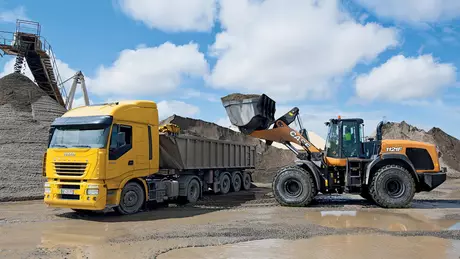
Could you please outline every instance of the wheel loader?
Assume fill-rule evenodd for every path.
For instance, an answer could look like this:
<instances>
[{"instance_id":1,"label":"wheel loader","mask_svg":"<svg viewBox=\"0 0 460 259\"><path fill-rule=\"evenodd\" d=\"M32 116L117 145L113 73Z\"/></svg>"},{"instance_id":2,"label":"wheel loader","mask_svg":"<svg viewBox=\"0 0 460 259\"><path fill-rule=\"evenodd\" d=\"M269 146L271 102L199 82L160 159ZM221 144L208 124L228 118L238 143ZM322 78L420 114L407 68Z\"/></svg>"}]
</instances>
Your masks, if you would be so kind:
<instances>
[{"instance_id":1,"label":"wheel loader","mask_svg":"<svg viewBox=\"0 0 460 259\"><path fill-rule=\"evenodd\" d=\"M221 99L231 123L235 126L244 134L264 140L269 145L275 141L283 144L297 155L297 160L291 165L280 169L274 177L272 185L274 195L277 201L284 206L308 206L317 194L339 194L346 193L359 195L381 207L388 208L401 208L410 206L415 193L424 191L428 192L436 188L446 180L446 167L440 167L439 159L440 155L436 146L431 144L407 140L389 139L382 139L382 133L383 121L378 124L375 138L364 139L364 121L360 118L333 118L325 123L328 128L328 132L325 147L320 149L310 142L307 132L300 122L299 109L295 107L275 121L274 115L276 110L276 102L266 95L254 95L232 94ZM297 120L301 130L292 129L289 125ZM293 143L297 144L301 149L296 148Z\"/></svg>"}]
</instances>

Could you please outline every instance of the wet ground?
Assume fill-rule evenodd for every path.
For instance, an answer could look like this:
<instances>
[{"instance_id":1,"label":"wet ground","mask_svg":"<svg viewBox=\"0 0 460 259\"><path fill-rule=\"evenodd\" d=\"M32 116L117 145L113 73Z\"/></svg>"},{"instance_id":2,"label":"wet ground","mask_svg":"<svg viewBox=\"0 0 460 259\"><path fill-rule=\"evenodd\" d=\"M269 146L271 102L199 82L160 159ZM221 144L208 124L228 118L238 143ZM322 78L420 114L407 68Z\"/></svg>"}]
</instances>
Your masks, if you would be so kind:
<instances>
[{"instance_id":1,"label":"wet ground","mask_svg":"<svg viewBox=\"0 0 460 259\"><path fill-rule=\"evenodd\" d=\"M395 210L381 209L357 196L332 196L318 197L309 208L291 208L278 206L266 185L260 185L250 191L232 194L228 196L210 195L195 206L178 206L158 207L132 216L118 216L111 212L89 216L82 216L66 209L47 208L41 201L0 203L0 258L279 258L426 258L460 258L460 180L447 182L434 192L417 195L411 208Z\"/></svg>"}]
</instances>

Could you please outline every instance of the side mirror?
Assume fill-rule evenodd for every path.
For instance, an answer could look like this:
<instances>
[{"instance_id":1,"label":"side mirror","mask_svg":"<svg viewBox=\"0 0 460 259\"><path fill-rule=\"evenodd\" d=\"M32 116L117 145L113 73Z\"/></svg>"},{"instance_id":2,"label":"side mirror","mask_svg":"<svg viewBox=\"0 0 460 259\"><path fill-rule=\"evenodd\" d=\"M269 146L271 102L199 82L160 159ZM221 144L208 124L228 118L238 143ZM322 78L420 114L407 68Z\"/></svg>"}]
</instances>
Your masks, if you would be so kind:
<instances>
[{"instance_id":1,"label":"side mirror","mask_svg":"<svg viewBox=\"0 0 460 259\"><path fill-rule=\"evenodd\" d=\"M126 144L125 139L125 133L123 132L119 132L117 135L117 146L120 147L125 145Z\"/></svg>"}]
</instances>

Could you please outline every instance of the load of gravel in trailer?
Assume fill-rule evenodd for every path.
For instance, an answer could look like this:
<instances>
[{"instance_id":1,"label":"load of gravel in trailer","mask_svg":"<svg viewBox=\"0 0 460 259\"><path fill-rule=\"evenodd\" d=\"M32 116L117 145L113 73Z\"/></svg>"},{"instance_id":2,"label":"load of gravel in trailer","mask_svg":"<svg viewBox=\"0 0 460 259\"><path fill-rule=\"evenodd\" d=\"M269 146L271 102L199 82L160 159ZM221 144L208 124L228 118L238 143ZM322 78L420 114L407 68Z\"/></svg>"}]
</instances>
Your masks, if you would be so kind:
<instances>
[{"instance_id":1,"label":"load of gravel in trailer","mask_svg":"<svg viewBox=\"0 0 460 259\"><path fill-rule=\"evenodd\" d=\"M239 143L244 143L255 147L255 168L253 174L252 172L253 181L256 182L270 183L278 170L283 167L294 163L296 156L292 151L271 146L267 146L264 142L256 138L235 131L225 127L220 126L214 123L196 119L173 115L160 122L161 125L171 123L178 125L181 129L181 135L194 136L201 138L205 138L209 140L216 140L233 141Z\"/></svg>"},{"instance_id":2,"label":"load of gravel in trailer","mask_svg":"<svg viewBox=\"0 0 460 259\"><path fill-rule=\"evenodd\" d=\"M0 127L0 201L23 200L34 198L43 198L42 159L47 147L48 137L48 129L53 120L66 112L65 108L58 104L55 100L50 97L31 80L27 77L19 73L12 73L0 78L0 116L1 120Z\"/></svg>"}]
</instances>

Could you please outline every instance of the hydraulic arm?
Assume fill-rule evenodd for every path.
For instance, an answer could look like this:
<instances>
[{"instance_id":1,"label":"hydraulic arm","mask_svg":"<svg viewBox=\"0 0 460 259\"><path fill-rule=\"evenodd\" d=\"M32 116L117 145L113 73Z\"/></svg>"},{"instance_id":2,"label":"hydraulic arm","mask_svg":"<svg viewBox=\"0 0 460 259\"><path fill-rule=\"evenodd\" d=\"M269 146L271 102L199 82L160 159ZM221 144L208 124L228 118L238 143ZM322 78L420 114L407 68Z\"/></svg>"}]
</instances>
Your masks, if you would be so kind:
<instances>
[{"instance_id":1,"label":"hydraulic arm","mask_svg":"<svg viewBox=\"0 0 460 259\"><path fill-rule=\"evenodd\" d=\"M270 144L274 141L285 145L298 156L301 153L290 143L296 143L302 147L308 154L307 160L311 158L312 153L321 153L309 140L305 129L298 131L288 126L298 118L300 110L296 107L292 109L284 115L275 121L274 119L275 107L275 102L270 98L264 94L259 96L253 95L247 96L240 94L233 94L222 98L222 101L232 124L238 126L239 130L244 133L253 137L264 139ZM274 123L273 129L269 129L269 126ZM301 128L302 126L299 119L299 124Z\"/></svg>"}]
</instances>

